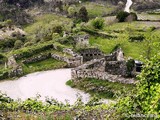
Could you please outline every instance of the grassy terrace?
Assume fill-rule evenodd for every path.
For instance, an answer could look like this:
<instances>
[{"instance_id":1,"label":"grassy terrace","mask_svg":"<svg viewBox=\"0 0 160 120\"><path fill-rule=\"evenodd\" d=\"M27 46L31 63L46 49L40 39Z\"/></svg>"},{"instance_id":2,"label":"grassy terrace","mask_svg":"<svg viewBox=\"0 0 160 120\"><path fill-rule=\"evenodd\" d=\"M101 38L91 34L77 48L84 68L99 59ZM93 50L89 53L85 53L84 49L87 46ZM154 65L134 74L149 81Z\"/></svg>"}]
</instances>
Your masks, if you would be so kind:
<instances>
[{"instance_id":1,"label":"grassy terrace","mask_svg":"<svg viewBox=\"0 0 160 120\"><path fill-rule=\"evenodd\" d=\"M151 43L157 43L160 41L159 36L160 30L158 29L151 32L146 32L149 31L151 26L145 23L141 22L136 21L138 22L127 23L129 22L120 23L116 23L111 25L106 25L103 30L103 32L114 36L117 36L117 38L110 38L110 39L93 36L90 37L90 43L92 46L96 46L100 48L103 52L108 54L109 53L117 46L121 47L122 48L124 52L126 57L131 57L137 59L142 55L145 55L148 48L147 42L145 41L150 41L151 45L150 43L150 46L154 45ZM140 42L141 41L130 42L129 39L130 36L134 36L139 35L145 36L145 38L144 40ZM152 47L151 54L154 55L154 53L156 50L160 50L160 48L158 48ZM156 24L152 25L155 26Z\"/></svg>"},{"instance_id":2,"label":"grassy terrace","mask_svg":"<svg viewBox=\"0 0 160 120\"><path fill-rule=\"evenodd\" d=\"M90 18L98 17L99 16L100 17L105 16L110 14L117 9L116 8L116 7L110 4L98 4L94 2L84 2L86 3L82 3L81 5L75 6L79 9L81 8L79 7L85 6L86 7Z\"/></svg>"},{"instance_id":3,"label":"grassy terrace","mask_svg":"<svg viewBox=\"0 0 160 120\"><path fill-rule=\"evenodd\" d=\"M24 74L33 73L34 72L48 70L62 68L66 66L67 64L67 63L60 61L50 58L50 59L45 60L29 64L26 64L22 66L24 71Z\"/></svg>"},{"instance_id":4,"label":"grassy terrace","mask_svg":"<svg viewBox=\"0 0 160 120\"><path fill-rule=\"evenodd\" d=\"M117 97L119 97L125 95L126 95L126 93L134 89L134 85L130 85L118 83L115 83L107 81L102 80L92 79L86 78L88 79L84 79L78 80L75 82L74 82L71 80L67 81L67 83L65 83L73 88L77 88L91 94L93 96L97 96L99 98L104 98L113 99Z\"/></svg>"}]
</instances>

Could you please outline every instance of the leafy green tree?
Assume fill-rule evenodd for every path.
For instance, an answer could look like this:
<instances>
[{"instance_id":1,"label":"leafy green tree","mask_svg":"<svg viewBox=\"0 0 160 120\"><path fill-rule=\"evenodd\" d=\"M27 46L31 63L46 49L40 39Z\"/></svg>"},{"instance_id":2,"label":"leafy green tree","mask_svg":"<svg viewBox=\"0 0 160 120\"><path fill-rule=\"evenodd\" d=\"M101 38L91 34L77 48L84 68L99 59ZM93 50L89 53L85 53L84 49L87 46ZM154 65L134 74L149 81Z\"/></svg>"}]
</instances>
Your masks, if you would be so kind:
<instances>
[{"instance_id":1,"label":"leafy green tree","mask_svg":"<svg viewBox=\"0 0 160 120\"><path fill-rule=\"evenodd\" d=\"M91 23L94 28L97 29L103 29L104 25L105 25L104 20L103 18L96 18L91 22L93 23Z\"/></svg>"},{"instance_id":2,"label":"leafy green tree","mask_svg":"<svg viewBox=\"0 0 160 120\"><path fill-rule=\"evenodd\" d=\"M119 22L124 22L125 20L129 15L129 13L124 11L120 11L117 15L116 18L117 18Z\"/></svg>"}]
</instances>

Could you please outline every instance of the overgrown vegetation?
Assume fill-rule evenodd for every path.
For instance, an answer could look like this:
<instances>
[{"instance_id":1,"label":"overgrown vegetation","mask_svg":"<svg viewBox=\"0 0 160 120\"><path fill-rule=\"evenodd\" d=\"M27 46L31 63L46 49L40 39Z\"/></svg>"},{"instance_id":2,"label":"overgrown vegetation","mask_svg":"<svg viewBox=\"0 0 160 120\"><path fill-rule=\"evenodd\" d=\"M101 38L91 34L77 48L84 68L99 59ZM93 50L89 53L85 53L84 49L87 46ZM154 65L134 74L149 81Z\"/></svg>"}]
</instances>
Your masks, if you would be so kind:
<instances>
[{"instance_id":1,"label":"overgrown vegetation","mask_svg":"<svg viewBox=\"0 0 160 120\"><path fill-rule=\"evenodd\" d=\"M80 79L78 80L73 81L71 80L67 81L67 83L66 84L74 88L77 88L91 94L91 95L96 96L99 98L105 98L114 99L118 97L121 97L126 94L126 91L128 91L128 92L133 90L135 86L133 85L128 85L119 83L115 83L107 81L100 80L94 79Z\"/></svg>"}]
</instances>

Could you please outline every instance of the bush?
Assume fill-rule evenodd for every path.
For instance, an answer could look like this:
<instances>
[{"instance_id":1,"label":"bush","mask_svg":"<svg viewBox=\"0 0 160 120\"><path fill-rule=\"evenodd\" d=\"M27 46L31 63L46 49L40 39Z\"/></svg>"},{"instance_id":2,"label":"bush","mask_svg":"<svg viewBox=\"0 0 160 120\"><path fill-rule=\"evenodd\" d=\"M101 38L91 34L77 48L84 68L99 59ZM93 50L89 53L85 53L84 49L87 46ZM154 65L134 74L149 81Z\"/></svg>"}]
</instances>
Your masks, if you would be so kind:
<instances>
[{"instance_id":1,"label":"bush","mask_svg":"<svg viewBox=\"0 0 160 120\"><path fill-rule=\"evenodd\" d=\"M86 7L82 6L84 7L81 7L79 11L78 18L79 19L83 22L88 22L89 18L88 17L88 13Z\"/></svg>"},{"instance_id":2,"label":"bush","mask_svg":"<svg viewBox=\"0 0 160 120\"><path fill-rule=\"evenodd\" d=\"M127 77L132 77L132 72L135 66L135 62L134 59L129 59L131 60L128 60L126 64L127 68Z\"/></svg>"},{"instance_id":3,"label":"bush","mask_svg":"<svg viewBox=\"0 0 160 120\"><path fill-rule=\"evenodd\" d=\"M75 15L76 11L75 7L69 7L68 10L69 17L70 15L71 17Z\"/></svg>"},{"instance_id":4,"label":"bush","mask_svg":"<svg viewBox=\"0 0 160 120\"><path fill-rule=\"evenodd\" d=\"M124 11L120 11L117 15L116 18L117 18L119 22L124 22L125 20L129 15L129 13Z\"/></svg>"},{"instance_id":5,"label":"bush","mask_svg":"<svg viewBox=\"0 0 160 120\"><path fill-rule=\"evenodd\" d=\"M20 40L16 40L16 42L14 44L14 48L17 49L21 48L21 47L23 44L24 43Z\"/></svg>"},{"instance_id":6,"label":"bush","mask_svg":"<svg viewBox=\"0 0 160 120\"><path fill-rule=\"evenodd\" d=\"M53 33L52 36L52 40L54 40L60 38L60 35L57 33Z\"/></svg>"},{"instance_id":7,"label":"bush","mask_svg":"<svg viewBox=\"0 0 160 120\"><path fill-rule=\"evenodd\" d=\"M1 40L0 43L0 48L3 48L1 49L6 48L13 48L14 46L14 42L15 44L16 39L12 38L14 39L10 39L8 38L4 40Z\"/></svg>"},{"instance_id":8,"label":"bush","mask_svg":"<svg viewBox=\"0 0 160 120\"><path fill-rule=\"evenodd\" d=\"M61 25L56 25L58 26L54 26L52 30L54 30L51 32L55 33L62 34L63 30L63 26Z\"/></svg>"},{"instance_id":9,"label":"bush","mask_svg":"<svg viewBox=\"0 0 160 120\"><path fill-rule=\"evenodd\" d=\"M94 28L97 29L103 29L104 25L105 25L104 20L103 18L95 18L91 23Z\"/></svg>"}]
</instances>

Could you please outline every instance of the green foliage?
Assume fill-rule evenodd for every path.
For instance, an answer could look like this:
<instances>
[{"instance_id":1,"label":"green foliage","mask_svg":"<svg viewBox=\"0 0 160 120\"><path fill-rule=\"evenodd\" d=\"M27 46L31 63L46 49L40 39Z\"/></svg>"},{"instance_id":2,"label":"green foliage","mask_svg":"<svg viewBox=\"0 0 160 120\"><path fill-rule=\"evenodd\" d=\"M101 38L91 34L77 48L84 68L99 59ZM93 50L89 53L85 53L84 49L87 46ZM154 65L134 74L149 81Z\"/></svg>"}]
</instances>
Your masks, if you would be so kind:
<instances>
[{"instance_id":1,"label":"green foliage","mask_svg":"<svg viewBox=\"0 0 160 120\"><path fill-rule=\"evenodd\" d=\"M129 59L126 64L127 68L127 77L133 77L132 74L132 72L135 66L135 63L134 59Z\"/></svg>"},{"instance_id":2,"label":"green foliage","mask_svg":"<svg viewBox=\"0 0 160 120\"><path fill-rule=\"evenodd\" d=\"M127 16L128 18L129 14L129 13L124 11L120 11L117 15L116 18L117 18L119 22L124 22Z\"/></svg>"},{"instance_id":3,"label":"green foliage","mask_svg":"<svg viewBox=\"0 0 160 120\"><path fill-rule=\"evenodd\" d=\"M83 22L88 22L89 18L88 17L88 13L86 7L85 8L84 6L80 8L78 15L78 19L79 19Z\"/></svg>"},{"instance_id":4,"label":"green foliage","mask_svg":"<svg viewBox=\"0 0 160 120\"><path fill-rule=\"evenodd\" d=\"M24 43L20 40L16 40L16 42L14 44L14 48L17 49L21 48L21 47L23 44Z\"/></svg>"},{"instance_id":5,"label":"green foliage","mask_svg":"<svg viewBox=\"0 0 160 120\"><path fill-rule=\"evenodd\" d=\"M52 36L52 40L55 40L61 37L60 36L58 33L53 33Z\"/></svg>"},{"instance_id":6,"label":"green foliage","mask_svg":"<svg viewBox=\"0 0 160 120\"><path fill-rule=\"evenodd\" d=\"M103 18L95 18L91 23L94 28L97 29L103 29L104 25L105 25L104 20Z\"/></svg>"},{"instance_id":7,"label":"green foliage","mask_svg":"<svg viewBox=\"0 0 160 120\"><path fill-rule=\"evenodd\" d=\"M131 35L130 34L129 39L131 42L138 41L140 42L144 40L145 38L143 34L140 34L136 35Z\"/></svg>"},{"instance_id":8,"label":"green foliage","mask_svg":"<svg viewBox=\"0 0 160 120\"><path fill-rule=\"evenodd\" d=\"M4 49L7 48L13 48L14 46L14 44L16 40L15 38L6 38L5 40L1 40L0 43L0 48Z\"/></svg>"},{"instance_id":9,"label":"green foliage","mask_svg":"<svg viewBox=\"0 0 160 120\"><path fill-rule=\"evenodd\" d=\"M135 89L135 93L131 93L128 97L122 98L115 107L116 107L116 111L117 112L113 113L112 117L120 119L137 119L139 114L140 116L140 118L144 118L145 120L150 119L160 119L160 96L160 57L158 52L154 57L150 58L150 60L146 59L144 60L145 62L145 64L141 73L138 77L139 78L139 82L137 84L137 88ZM144 116L146 117L143 117Z\"/></svg>"},{"instance_id":10,"label":"green foliage","mask_svg":"<svg viewBox=\"0 0 160 120\"><path fill-rule=\"evenodd\" d=\"M5 21L5 24L10 27L13 25L13 21L10 19L9 19Z\"/></svg>"},{"instance_id":11,"label":"green foliage","mask_svg":"<svg viewBox=\"0 0 160 120\"><path fill-rule=\"evenodd\" d=\"M14 51L11 53L9 54L16 54L17 57L15 58L18 59L29 57L35 54L37 54L47 50L53 49L53 45L51 44L37 44L39 45L29 47L25 47Z\"/></svg>"},{"instance_id":12,"label":"green foliage","mask_svg":"<svg viewBox=\"0 0 160 120\"><path fill-rule=\"evenodd\" d=\"M42 61L41 61L33 63L27 64L25 64L21 67L23 67L23 70L24 74L32 73L38 71L48 70L52 69L56 69L65 67L67 64L67 63L60 61L50 58Z\"/></svg>"},{"instance_id":13,"label":"green foliage","mask_svg":"<svg viewBox=\"0 0 160 120\"><path fill-rule=\"evenodd\" d=\"M57 33L62 34L63 30L63 26L61 25L55 25L52 29L52 33Z\"/></svg>"},{"instance_id":14,"label":"green foliage","mask_svg":"<svg viewBox=\"0 0 160 120\"><path fill-rule=\"evenodd\" d=\"M106 110L108 109L108 105L100 103L98 98L91 98L89 102L85 104L82 102L82 98L79 96L74 104L75 105L70 105L70 104L66 102L66 104L64 103L58 102L57 100L50 98L46 98L45 102L39 101L40 95L36 95L38 96L35 98L28 98L28 99L24 101L18 100L14 100L10 98L6 95L2 93L0 93L0 109L2 117L0 118L6 118L10 117L12 119L23 119L46 120L50 120L54 119L61 120L70 120L75 118L75 116L78 120L79 118L84 119L94 118L101 119L102 117L105 118Z\"/></svg>"},{"instance_id":15,"label":"green foliage","mask_svg":"<svg viewBox=\"0 0 160 120\"><path fill-rule=\"evenodd\" d=\"M76 8L72 6L71 5L68 9L68 13L70 17L71 15L71 17L75 15L76 11Z\"/></svg>"},{"instance_id":16,"label":"green foliage","mask_svg":"<svg viewBox=\"0 0 160 120\"><path fill-rule=\"evenodd\" d=\"M107 81L99 80L95 79L91 79L87 78L89 79L82 79L74 81L73 80L69 80L66 84L72 87L80 89L85 91L86 92L90 93L93 97L94 95L100 98L106 98L113 99L117 97L124 96L126 93L123 91L128 91L128 92L132 90L133 88L134 90L134 85L128 85L119 83L115 83Z\"/></svg>"},{"instance_id":17,"label":"green foliage","mask_svg":"<svg viewBox=\"0 0 160 120\"><path fill-rule=\"evenodd\" d=\"M42 41L44 42L52 40L53 34L54 33L59 33L62 37L62 32L65 31L69 31L71 30L72 22L71 20L65 17L52 14L44 14L46 15L36 17L34 23L27 26L24 30L28 33L27 37L28 41L26 42L33 42L37 43Z\"/></svg>"},{"instance_id":18,"label":"green foliage","mask_svg":"<svg viewBox=\"0 0 160 120\"><path fill-rule=\"evenodd\" d=\"M67 85L71 87L74 88L75 86L72 80L70 80L66 82L66 86Z\"/></svg>"}]
</instances>

